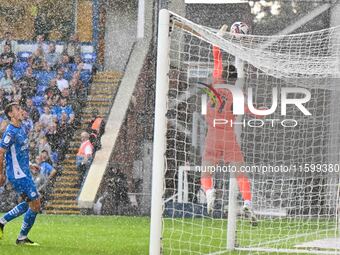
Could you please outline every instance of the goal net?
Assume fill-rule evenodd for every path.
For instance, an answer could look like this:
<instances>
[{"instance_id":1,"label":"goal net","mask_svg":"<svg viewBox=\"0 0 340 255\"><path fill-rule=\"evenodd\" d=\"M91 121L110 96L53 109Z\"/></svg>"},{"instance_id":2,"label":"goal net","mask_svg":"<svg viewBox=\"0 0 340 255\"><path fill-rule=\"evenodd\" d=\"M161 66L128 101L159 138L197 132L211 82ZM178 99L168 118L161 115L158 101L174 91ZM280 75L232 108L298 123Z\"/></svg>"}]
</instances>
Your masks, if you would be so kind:
<instances>
[{"instance_id":1,"label":"goal net","mask_svg":"<svg viewBox=\"0 0 340 255\"><path fill-rule=\"evenodd\" d=\"M340 99L340 27L300 34L275 36L235 35L228 33L220 37L214 29L198 25L166 10L161 10L159 25L153 169L150 254L247 254L255 252L263 254L294 253L311 254L340 254L339 216ZM200 181L202 173L207 170L202 166L206 151L208 135L212 128L207 121L209 106L222 104L211 86L233 85L242 96L250 111L254 111L251 106L264 112L276 107L269 115L236 114L234 119L213 119L215 128L232 130L240 149L219 148L220 157L217 163L208 167L213 176L216 197L212 212L207 212L206 196L202 190ZM241 173L248 176L251 184L252 206L258 225L253 227L243 209L243 200L234 177ZM228 77L233 71L232 66L236 67L237 79L215 82L212 76L214 69L214 45L221 50L223 65ZM241 153L245 161L234 172L235 162L229 162L223 151ZM233 92L233 111L242 99ZM215 137L213 142L218 143L225 138Z\"/></svg>"}]
</instances>

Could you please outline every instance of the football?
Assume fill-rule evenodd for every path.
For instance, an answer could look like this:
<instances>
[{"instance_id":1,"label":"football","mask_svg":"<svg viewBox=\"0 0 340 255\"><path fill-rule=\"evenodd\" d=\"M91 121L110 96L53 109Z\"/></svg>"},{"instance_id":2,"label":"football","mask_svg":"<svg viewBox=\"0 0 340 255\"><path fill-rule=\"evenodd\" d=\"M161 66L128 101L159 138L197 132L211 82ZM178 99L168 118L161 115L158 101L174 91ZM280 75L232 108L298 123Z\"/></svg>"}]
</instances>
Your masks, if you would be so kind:
<instances>
[{"instance_id":1,"label":"football","mask_svg":"<svg viewBox=\"0 0 340 255\"><path fill-rule=\"evenodd\" d=\"M245 35L249 33L249 27L246 23L242 22L236 22L234 23L233 23L230 29L230 32L234 34L243 34Z\"/></svg>"}]
</instances>

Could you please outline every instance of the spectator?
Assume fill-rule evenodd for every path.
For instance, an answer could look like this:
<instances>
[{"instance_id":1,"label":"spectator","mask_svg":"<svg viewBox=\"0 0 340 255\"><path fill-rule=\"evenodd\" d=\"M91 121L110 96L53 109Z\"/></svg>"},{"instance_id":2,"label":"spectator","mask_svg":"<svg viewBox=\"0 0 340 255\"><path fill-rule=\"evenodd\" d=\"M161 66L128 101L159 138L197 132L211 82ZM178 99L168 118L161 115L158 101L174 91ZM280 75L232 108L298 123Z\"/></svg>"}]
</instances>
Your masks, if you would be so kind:
<instances>
[{"instance_id":1,"label":"spectator","mask_svg":"<svg viewBox=\"0 0 340 255\"><path fill-rule=\"evenodd\" d=\"M89 122L87 130L90 135L90 140L93 145L95 149L95 150L99 150L101 147L101 138L105 130L105 121L99 114L98 110L94 110L92 113L92 117L90 121Z\"/></svg>"},{"instance_id":2,"label":"spectator","mask_svg":"<svg viewBox=\"0 0 340 255\"><path fill-rule=\"evenodd\" d=\"M44 161L42 156L40 155L36 157L36 162L39 166L40 168L40 174L42 174L48 181L52 179L57 173L57 172L54 168L48 161Z\"/></svg>"},{"instance_id":3,"label":"spectator","mask_svg":"<svg viewBox=\"0 0 340 255\"><path fill-rule=\"evenodd\" d=\"M11 50L11 46L7 44L5 44L3 48L3 52L0 56L0 67L2 68L6 68L8 67L13 68L14 62L15 64L16 56Z\"/></svg>"},{"instance_id":4,"label":"spectator","mask_svg":"<svg viewBox=\"0 0 340 255\"><path fill-rule=\"evenodd\" d=\"M49 47L48 51L45 56L45 60L48 68L48 70L55 70L57 66L58 62L59 64L60 57L59 53L56 52L56 44L53 42L52 41L49 45Z\"/></svg>"},{"instance_id":5,"label":"spectator","mask_svg":"<svg viewBox=\"0 0 340 255\"><path fill-rule=\"evenodd\" d=\"M45 136L45 132L44 132L42 124L40 122L36 122L34 126L34 128L30 134L29 138L30 144L30 154L31 158L35 158L33 157L38 154L38 142L39 142L41 138Z\"/></svg>"},{"instance_id":6,"label":"spectator","mask_svg":"<svg viewBox=\"0 0 340 255\"><path fill-rule=\"evenodd\" d=\"M51 191L52 186L54 181L57 174L57 171L49 162L42 160L42 155L38 155L40 156L36 156L35 160L36 164L32 164L34 165L36 174L34 176L34 180L37 186L38 190L42 196L43 197L43 201L45 201L48 199L48 195Z\"/></svg>"},{"instance_id":7,"label":"spectator","mask_svg":"<svg viewBox=\"0 0 340 255\"><path fill-rule=\"evenodd\" d=\"M41 160L44 161L45 161L52 165L53 164L48 152L49 151L43 150L40 154Z\"/></svg>"},{"instance_id":8,"label":"spectator","mask_svg":"<svg viewBox=\"0 0 340 255\"><path fill-rule=\"evenodd\" d=\"M31 66L33 70L42 70L46 69L46 63L44 57L43 49L41 48L37 48L34 52L31 57L32 58L31 62Z\"/></svg>"},{"instance_id":9,"label":"spectator","mask_svg":"<svg viewBox=\"0 0 340 255\"><path fill-rule=\"evenodd\" d=\"M30 98L34 96L35 96L37 88L37 81L35 77L33 75L33 71L32 67L28 67L26 70L25 75L17 81L19 84L22 90L22 95L23 99Z\"/></svg>"},{"instance_id":10,"label":"spectator","mask_svg":"<svg viewBox=\"0 0 340 255\"><path fill-rule=\"evenodd\" d=\"M73 70L71 62L70 64L70 59L68 55L66 54L68 53L63 53L60 60L59 67L60 68L65 72L72 72Z\"/></svg>"},{"instance_id":11,"label":"spectator","mask_svg":"<svg viewBox=\"0 0 340 255\"><path fill-rule=\"evenodd\" d=\"M61 98L65 98L68 99L69 97L69 87L68 89L64 89L61 93Z\"/></svg>"},{"instance_id":12,"label":"spectator","mask_svg":"<svg viewBox=\"0 0 340 255\"><path fill-rule=\"evenodd\" d=\"M32 130L34 125L33 126L33 121L31 120L27 111L25 109L23 112L23 117L22 126L24 129L26 133L27 134L29 135Z\"/></svg>"},{"instance_id":13,"label":"spectator","mask_svg":"<svg viewBox=\"0 0 340 255\"><path fill-rule=\"evenodd\" d=\"M4 89L0 89L0 111L4 111L5 108L10 101L5 97L5 91Z\"/></svg>"},{"instance_id":14,"label":"spectator","mask_svg":"<svg viewBox=\"0 0 340 255\"><path fill-rule=\"evenodd\" d=\"M43 128L46 129L48 127L53 124L54 120L54 118L51 112L51 110L49 106L45 105L44 108L44 112L45 113L41 114L39 121L41 123Z\"/></svg>"},{"instance_id":15,"label":"spectator","mask_svg":"<svg viewBox=\"0 0 340 255\"><path fill-rule=\"evenodd\" d=\"M51 152L51 147L47 140L46 136L42 136L44 137L41 137L39 142L38 149L38 153L40 154L44 151L46 151L48 155L49 159L51 154L52 150Z\"/></svg>"},{"instance_id":16,"label":"spectator","mask_svg":"<svg viewBox=\"0 0 340 255\"><path fill-rule=\"evenodd\" d=\"M47 179L41 174L40 173L40 166L39 166L40 161L39 156L36 156L35 159L36 162L39 162L39 163L30 164L30 169L32 174L33 180L36 185L37 189L39 192L39 193L43 190L47 183Z\"/></svg>"},{"instance_id":17,"label":"spectator","mask_svg":"<svg viewBox=\"0 0 340 255\"><path fill-rule=\"evenodd\" d=\"M5 96L10 100L12 99L13 87L14 82L13 78L12 69L8 67L5 69L5 73L4 76L0 81L0 89L3 89L5 92Z\"/></svg>"},{"instance_id":18,"label":"spectator","mask_svg":"<svg viewBox=\"0 0 340 255\"><path fill-rule=\"evenodd\" d=\"M33 122L34 123L38 122L40 117L40 115L38 109L34 106L32 98L28 97L29 98L26 98L25 104L25 108Z\"/></svg>"},{"instance_id":19,"label":"spectator","mask_svg":"<svg viewBox=\"0 0 340 255\"><path fill-rule=\"evenodd\" d=\"M83 91L79 88L77 80L73 79L72 79L69 84L70 85L68 93L70 95L68 96L70 104L71 104L73 109L75 113L75 115L79 115L81 108L83 104L86 100L84 93L81 92Z\"/></svg>"},{"instance_id":20,"label":"spectator","mask_svg":"<svg viewBox=\"0 0 340 255\"><path fill-rule=\"evenodd\" d=\"M12 33L10 31L6 31L4 35L4 38L0 45L1 49L4 49L5 44L6 45L10 46L10 50L15 54L17 53L18 45L16 41L12 39Z\"/></svg>"},{"instance_id":21,"label":"spectator","mask_svg":"<svg viewBox=\"0 0 340 255\"><path fill-rule=\"evenodd\" d=\"M82 132L81 135L81 144L76 157L76 162L77 170L80 172L81 176L88 170L92 162L94 150L93 146L90 141L89 138L89 134L86 132ZM82 180L82 178L79 179Z\"/></svg>"},{"instance_id":22,"label":"spectator","mask_svg":"<svg viewBox=\"0 0 340 255\"><path fill-rule=\"evenodd\" d=\"M1 137L3 133L4 133L9 122L7 119L6 115L4 113L0 113L0 135Z\"/></svg>"},{"instance_id":23,"label":"spectator","mask_svg":"<svg viewBox=\"0 0 340 255\"><path fill-rule=\"evenodd\" d=\"M47 140L51 147L52 152L56 152L59 153L61 147L63 147L64 142L64 138L60 136L57 132L57 125L56 123L52 123L47 129L46 136Z\"/></svg>"},{"instance_id":24,"label":"spectator","mask_svg":"<svg viewBox=\"0 0 340 255\"><path fill-rule=\"evenodd\" d=\"M78 72L80 73L84 68L85 70L84 66L85 68L85 64L81 58L81 56L80 55L76 55L74 58L74 62L76 65L76 70L73 70Z\"/></svg>"},{"instance_id":25,"label":"spectator","mask_svg":"<svg viewBox=\"0 0 340 255\"><path fill-rule=\"evenodd\" d=\"M33 48L33 52L34 52L38 49L41 49L42 50L42 54L44 54L48 53L48 48L49 48L47 44L45 42L45 36L42 34L38 34L40 35L37 35L36 39L36 43Z\"/></svg>"},{"instance_id":26,"label":"spectator","mask_svg":"<svg viewBox=\"0 0 340 255\"><path fill-rule=\"evenodd\" d=\"M58 106L59 98L57 101L56 98L52 97L52 98L47 99L45 102L46 105L50 107L48 108L53 109L57 104ZM55 120L54 120L56 123L56 116L54 116ZM53 116L53 113L51 109L51 112Z\"/></svg>"},{"instance_id":27,"label":"spectator","mask_svg":"<svg viewBox=\"0 0 340 255\"><path fill-rule=\"evenodd\" d=\"M46 100L51 99L57 101L59 101L59 99L61 95L61 93L57 85L57 81L56 79L52 79L50 82L49 86L45 91L45 98Z\"/></svg>"},{"instance_id":28,"label":"spectator","mask_svg":"<svg viewBox=\"0 0 340 255\"><path fill-rule=\"evenodd\" d=\"M24 101L22 101L22 90L19 83L16 81L14 81L12 88L13 95L12 97L12 101L18 102L20 105L24 103Z\"/></svg>"},{"instance_id":29,"label":"spectator","mask_svg":"<svg viewBox=\"0 0 340 255\"><path fill-rule=\"evenodd\" d=\"M57 128L57 132L60 136L64 138L66 143L72 138L73 134L73 127L69 122L66 114L63 114L61 117L61 119L58 124Z\"/></svg>"},{"instance_id":30,"label":"spectator","mask_svg":"<svg viewBox=\"0 0 340 255\"><path fill-rule=\"evenodd\" d=\"M64 113L67 117L67 119L68 123L72 124L74 121L75 116L71 105L69 104L68 103L67 98L61 97L59 101L59 105L55 106L53 109L53 114L57 116L57 120L60 122L62 116Z\"/></svg>"},{"instance_id":31,"label":"spectator","mask_svg":"<svg viewBox=\"0 0 340 255\"><path fill-rule=\"evenodd\" d=\"M68 89L69 87L68 81L67 80L63 78L64 74L63 70L62 69L58 69L56 78L57 82L57 86L60 92L61 92L65 89Z\"/></svg>"},{"instance_id":32,"label":"spectator","mask_svg":"<svg viewBox=\"0 0 340 255\"><path fill-rule=\"evenodd\" d=\"M76 61L74 59L77 54L79 56L81 53L81 46L79 41L79 37L78 34L75 34L71 35L69 40L67 44L65 46L63 51L70 57L70 62L73 63Z\"/></svg>"}]
</instances>

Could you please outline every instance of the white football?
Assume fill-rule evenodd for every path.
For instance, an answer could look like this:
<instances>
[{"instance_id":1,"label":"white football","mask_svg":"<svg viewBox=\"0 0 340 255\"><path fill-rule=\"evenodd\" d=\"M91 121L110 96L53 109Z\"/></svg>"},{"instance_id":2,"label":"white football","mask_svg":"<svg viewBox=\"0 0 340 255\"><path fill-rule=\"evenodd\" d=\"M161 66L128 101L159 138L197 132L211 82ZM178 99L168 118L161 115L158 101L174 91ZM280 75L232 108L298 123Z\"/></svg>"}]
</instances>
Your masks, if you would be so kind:
<instances>
[{"instance_id":1,"label":"white football","mask_svg":"<svg viewBox=\"0 0 340 255\"><path fill-rule=\"evenodd\" d=\"M234 34L243 34L245 35L249 33L249 27L246 23L242 22L236 22L234 23L233 23L230 29L230 32Z\"/></svg>"}]
</instances>

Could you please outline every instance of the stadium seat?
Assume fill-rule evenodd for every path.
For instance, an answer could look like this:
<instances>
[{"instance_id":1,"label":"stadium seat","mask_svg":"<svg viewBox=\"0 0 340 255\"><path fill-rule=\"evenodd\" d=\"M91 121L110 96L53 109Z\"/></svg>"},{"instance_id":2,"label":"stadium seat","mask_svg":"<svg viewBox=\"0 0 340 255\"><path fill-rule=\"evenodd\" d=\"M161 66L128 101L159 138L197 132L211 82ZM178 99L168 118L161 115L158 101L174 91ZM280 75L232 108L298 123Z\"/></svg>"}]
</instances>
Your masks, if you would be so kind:
<instances>
[{"instance_id":1,"label":"stadium seat","mask_svg":"<svg viewBox=\"0 0 340 255\"><path fill-rule=\"evenodd\" d=\"M64 79L68 80L68 81L72 79L73 73L74 72L69 71L68 72L64 72Z\"/></svg>"},{"instance_id":2,"label":"stadium seat","mask_svg":"<svg viewBox=\"0 0 340 255\"><path fill-rule=\"evenodd\" d=\"M41 85L37 87L37 90L36 95L40 97L43 97L46 89L47 89L47 86Z\"/></svg>"},{"instance_id":3,"label":"stadium seat","mask_svg":"<svg viewBox=\"0 0 340 255\"><path fill-rule=\"evenodd\" d=\"M56 71L49 71L51 72L47 72L46 77L48 81L49 81L56 77Z\"/></svg>"},{"instance_id":4,"label":"stadium seat","mask_svg":"<svg viewBox=\"0 0 340 255\"><path fill-rule=\"evenodd\" d=\"M47 79L43 79L41 78L37 80L37 86L42 86L47 87L49 84L49 80Z\"/></svg>"},{"instance_id":5,"label":"stadium seat","mask_svg":"<svg viewBox=\"0 0 340 255\"><path fill-rule=\"evenodd\" d=\"M14 75L15 80L19 80L20 79L24 76L24 72L14 71L13 77Z\"/></svg>"},{"instance_id":6,"label":"stadium seat","mask_svg":"<svg viewBox=\"0 0 340 255\"><path fill-rule=\"evenodd\" d=\"M58 163L58 159L59 157L58 152L51 152L51 156L50 154L51 159L54 164Z\"/></svg>"},{"instance_id":7,"label":"stadium seat","mask_svg":"<svg viewBox=\"0 0 340 255\"><path fill-rule=\"evenodd\" d=\"M49 72L45 71L42 71L39 76L40 77L36 79L38 79L40 83L48 84L48 83L50 79Z\"/></svg>"},{"instance_id":8,"label":"stadium seat","mask_svg":"<svg viewBox=\"0 0 340 255\"><path fill-rule=\"evenodd\" d=\"M32 55L32 52L26 51L21 51L23 52L18 52L17 57L20 63L21 62L27 62L28 58Z\"/></svg>"},{"instance_id":9,"label":"stadium seat","mask_svg":"<svg viewBox=\"0 0 340 255\"><path fill-rule=\"evenodd\" d=\"M93 64L96 62L96 53L83 53L82 52L81 57L84 63Z\"/></svg>"},{"instance_id":10,"label":"stadium seat","mask_svg":"<svg viewBox=\"0 0 340 255\"><path fill-rule=\"evenodd\" d=\"M80 79L84 84L87 87L89 84L91 80L92 76L90 71L86 70L82 70L80 74Z\"/></svg>"},{"instance_id":11,"label":"stadium seat","mask_svg":"<svg viewBox=\"0 0 340 255\"><path fill-rule=\"evenodd\" d=\"M35 106L38 107L42 107L44 102L44 97L42 96L36 96L32 98L32 100Z\"/></svg>"},{"instance_id":12,"label":"stadium seat","mask_svg":"<svg viewBox=\"0 0 340 255\"><path fill-rule=\"evenodd\" d=\"M37 70L33 70L33 75L37 80L41 79L41 77L43 73L43 71Z\"/></svg>"},{"instance_id":13,"label":"stadium seat","mask_svg":"<svg viewBox=\"0 0 340 255\"><path fill-rule=\"evenodd\" d=\"M77 71L77 65L74 63L70 64L69 65L69 70L71 70L73 72Z\"/></svg>"},{"instance_id":14,"label":"stadium seat","mask_svg":"<svg viewBox=\"0 0 340 255\"><path fill-rule=\"evenodd\" d=\"M16 62L13 67L14 72L23 73L25 72L28 66L28 63L26 62Z\"/></svg>"}]
</instances>

